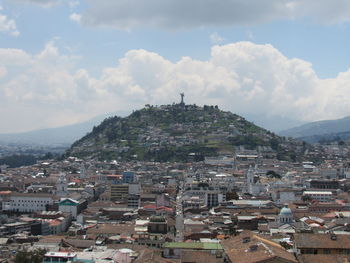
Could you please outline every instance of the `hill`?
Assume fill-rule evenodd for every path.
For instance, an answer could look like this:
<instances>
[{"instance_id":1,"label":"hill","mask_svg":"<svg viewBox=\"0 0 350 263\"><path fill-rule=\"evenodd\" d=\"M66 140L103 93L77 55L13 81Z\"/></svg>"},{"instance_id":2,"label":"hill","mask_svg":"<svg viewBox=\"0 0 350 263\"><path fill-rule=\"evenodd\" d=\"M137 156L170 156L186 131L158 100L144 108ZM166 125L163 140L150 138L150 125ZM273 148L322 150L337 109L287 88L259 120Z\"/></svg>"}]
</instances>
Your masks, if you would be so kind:
<instances>
[{"instance_id":1,"label":"hill","mask_svg":"<svg viewBox=\"0 0 350 263\"><path fill-rule=\"evenodd\" d=\"M230 112L221 111L217 106L209 106L199 107L195 105L187 105L176 104L157 107L151 106L135 111L127 117L123 118L117 116L105 119L99 126L94 127L92 131L82 138L74 143L70 149L66 152L66 156L76 156L82 158L96 158L102 160L127 160L172 161L201 161L207 156L215 156L223 154L232 154L237 146L243 146L247 149L256 149L261 146L267 151L274 152L282 159L296 159L295 149L298 142L289 142L271 132L259 127L239 116Z\"/></svg>"},{"instance_id":2,"label":"hill","mask_svg":"<svg viewBox=\"0 0 350 263\"><path fill-rule=\"evenodd\" d=\"M348 139L350 131L350 116L341 119L333 120L328 120L309 123L293 128L280 132L280 135L285 136L302 139L309 142L316 142L320 140L329 140Z\"/></svg>"}]
</instances>

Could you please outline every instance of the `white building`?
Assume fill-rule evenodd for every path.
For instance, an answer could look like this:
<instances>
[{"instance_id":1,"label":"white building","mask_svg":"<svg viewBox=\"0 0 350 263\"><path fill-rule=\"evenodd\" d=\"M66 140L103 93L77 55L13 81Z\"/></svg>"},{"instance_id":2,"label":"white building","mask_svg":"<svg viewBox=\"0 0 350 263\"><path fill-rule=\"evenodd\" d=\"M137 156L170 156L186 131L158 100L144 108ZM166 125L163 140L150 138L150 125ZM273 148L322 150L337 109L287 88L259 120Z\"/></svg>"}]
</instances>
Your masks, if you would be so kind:
<instances>
[{"instance_id":1,"label":"white building","mask_svg":"<svg viewBox=\"0 0 350 263\"><path fill-rule=\"evenodd\" d=\"M260 183L259 178L260 177L256 176L257 172L257 168L254 168L250 167L247 172L246 176L247 192L252 195L254 196L258 196L259 195L267 192L267 185Z\"/></svg>"},{"instance_id":2,"label":"white building","mask_svg":"<svg viewBox=\"0 0 350 263\"><path fill-rule=\"evenodd\" d=\"M211 186L215 188L224 188L228 190L229 191L234 190L236 185L235 184L236 180L235 177L230 174L226 174L222 173L223 174L215 174L215 176L211 177L210 183L210 187Z\"/></svg>"},{"instance_id":3,"label":"white building","mask_svg":"<svg viewBox=\"0 0 350 263\"><path fill-rule=\"evenodd\" d=\"M52 205L54 201L53 196L53 195L48 194L44 194L34 193L36 194L28 193L12 193L11 196L7 202L6 200L3 204L3 210L5 211L9 211L29 213L39 211L45 211L48 205Z\"/></svg>"},{"instance_id":4,"label":"white building","mask_svg":"<svg viewBox=\"0 0 350 263\"><path fill-rule=\"evenodd\" d=\"M184 193L184 197L183 200L188 200L192 198L193 197L198 197L201 201L203 205L209 207L213 207L217 206L221 203L225 202L226 200L226 195L220 192L222 191L211 188L195 188L195 187L189 190L188 190Z\"/></svg>"},{"instance_id":5,"label":"white building","mask_svg":"<svg viewBox=\"0 0 350 263\"><path fill-rule=\"evenodd\" d=\"M79 214L79 206L80 202L70 198L62 198L59 204L59 211L71 214L73 219L76 219L78 214Z\"/></svg>"},{"instance_id":6,"label":"white building","mask_svg":"<svg viewBox=\"0 0 350 263\"><path fill-rule=\"evenodd\" d=\"M205 157L204 163L208 165L220 165L233 166L235 162L235 159L232 157L220 156L218 157Z\"/></svg>"},{"instance_id":7,"label":"white building","mask_svg":"<svg viewBox=\"0 0 350 263\"><path fill-rule=\"evenodd\" d=\"M320 176L321 174L322 178L333 179L337 179L338 177L338 173L337 169L333 168L323 168L321 169L320 170Z\"/></svg>"},{"instance_id":8,"label":"white building","mask_svg":"<svg viewBox=\"0 0 350 263\"><path fill-rule=\"evenodd\" d=\"M66 175L64 173L60 173L59 179L58 180L56 184L56 195L62 197L63 197L68 195L68 184L66 179Z\"/></svg>"},{"instance_id":9,"label":"white building","mask_svg":"<svg viewBox=\"0 0 350 263\"><path fill-rule=\"evenodd\" d=\"M327 202L331 201L332 197L332 192L328 191L304 191L303 196L309 196L311 199L316 200L322 202Z\"/></svg>"},{"instance_id":10,"label":"white building","mask_svg":"<svg viewBox=\"0 0 350 263\"><path fill-rule=\"evenodd\" d=\"M300 200L301 192L297 198L296 192L298 191L294 189L290 189L286 188L287 189L274 189L274 191L272 193L272 197L274 201L278 204L282 204L290 202L292 202Z\"/></svg>"}]
</instances>

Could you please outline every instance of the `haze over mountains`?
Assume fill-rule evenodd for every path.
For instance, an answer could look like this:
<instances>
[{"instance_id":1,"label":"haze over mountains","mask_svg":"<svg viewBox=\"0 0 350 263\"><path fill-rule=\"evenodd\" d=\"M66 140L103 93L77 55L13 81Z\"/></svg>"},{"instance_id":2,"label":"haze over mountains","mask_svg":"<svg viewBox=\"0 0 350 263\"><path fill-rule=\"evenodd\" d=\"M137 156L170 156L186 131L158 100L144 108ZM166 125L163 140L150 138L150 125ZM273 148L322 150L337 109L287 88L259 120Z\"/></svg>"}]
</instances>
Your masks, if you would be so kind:
<instances>
[{"instance_id":1,"label":"haze over mountains","mask_svg":"<svg viewBox=\"0 0 350 263\"><path fill-rule=\"evenodd\" d=\"M299 138L309 142L316 142L322 140L345 140L350 139L350 116L339 119L333 120L327 120L308 123L300 126L282 131L278 134L285 136Z\"/></svg>"},{"instance_id":2,"label":"haze over mountains","mask_svg":"<svg viewBox=\"0 0 350 263\"><path fill-rule=\"evenodd\" d=\"M20 133L12 133L0 134L0 143L7 144L28 144L50 146L69 146L75 141L82 137L87 133L92 130L93 127L98 125L107 117L116 115L121 116L127 115L127 112L114 112L116 113L111 113L97 116L85 122L55 128L51 128L36 130Z\"/></svg>"}]
</instances>

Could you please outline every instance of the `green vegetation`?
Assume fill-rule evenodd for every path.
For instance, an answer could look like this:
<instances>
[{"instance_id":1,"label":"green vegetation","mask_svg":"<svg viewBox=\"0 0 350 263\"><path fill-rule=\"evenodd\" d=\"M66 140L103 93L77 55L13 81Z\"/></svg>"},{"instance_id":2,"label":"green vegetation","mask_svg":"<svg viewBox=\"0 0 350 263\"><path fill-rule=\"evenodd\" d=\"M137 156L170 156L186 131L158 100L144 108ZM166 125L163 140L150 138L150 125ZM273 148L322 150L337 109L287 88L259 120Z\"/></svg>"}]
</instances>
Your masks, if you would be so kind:
<instances>
[{"instance_id":1,"label":"green vegetation","mask_svg":"<svg viewBox=\"0 0 350 263\"><path fill-rule=\"evenodd\" d=\"M43 260L46 250L42 249L36 249L38 250L30 251L25 251L27 250L19 251L17 252L15 257L14 259L14 263L41 263Z\"/></svg>"},{"instance_id":2,"label":"green vegetation","mask_svg":"<svg viewBox=\"0 0 350 263\"><path fill-rule=\"evenodd\" d=\"M281 179L281 175L272 170L271 170L267 172L266 175L272 178L276 178Z\"/></svg>"},{"instance_id":3,"label":"green vegetation","mask_svg":"<svg viewBox=\"0 0 350 263\"><path fill-rule=\"evenodd\" d=\"M0 158L0 165L7 165L11 168L14 168L23 166L27 166L35 164L38 160L44 160L51 159L55 157L52 153L47 153L47 154L37 157L39 156L29 155L17 155L5 156Z\"/></svg>"},{"instance_id":4,"label":"green vegetation","mask_svg":"<svg viewBox=\"0 0 350 263\"><path fill-rule=\"evenodd\" d=\"M286 143L286 139L278 136L247 121L243 118L233 113L221 111L217 106L209 106L199 107L195 105L188 105L184 108L176 104L157 107L151 106L135 111L126 118L115 117L107 118L99 125L93 128L91 132L73 144L71 148L66 152L65 156L73 155L82 158L97 158L101 160L145 160L162 162L171 161L202 161L207 156L216 156L222 153L232 154L237 146L243 146L247 149L256 149L260 146L269 147L276 152L278 157L284 160L295 160L295 150L281 145Z\"/></svg>"}]
</instances>

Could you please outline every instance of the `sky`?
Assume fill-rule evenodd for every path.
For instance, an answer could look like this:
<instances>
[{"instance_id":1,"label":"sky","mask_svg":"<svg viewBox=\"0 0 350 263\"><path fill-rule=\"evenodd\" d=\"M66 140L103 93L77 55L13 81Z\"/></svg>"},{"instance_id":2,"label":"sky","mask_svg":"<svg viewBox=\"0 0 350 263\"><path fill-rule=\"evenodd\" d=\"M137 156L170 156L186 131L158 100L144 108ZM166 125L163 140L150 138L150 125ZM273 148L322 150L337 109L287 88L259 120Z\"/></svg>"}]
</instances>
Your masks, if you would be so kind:
<instances>
[{"instance_id":1,"label":"sky","mask_svg":"<svg viewBox=\"0 0 350 263\"><path fill-rule=\"evenodd\" d=\"M222 109L238 113L260 125L275 130L282 130L298 124L312 121L341 118L350 115L350 0L131 0L0 0L0 133L12 133L66 125L85 121L98 115L109 113L128 112L141 108L146 104L161 105L180 101L179 92L185 92L185 103L218 105Z\"/></svg>"}]
</instances>

